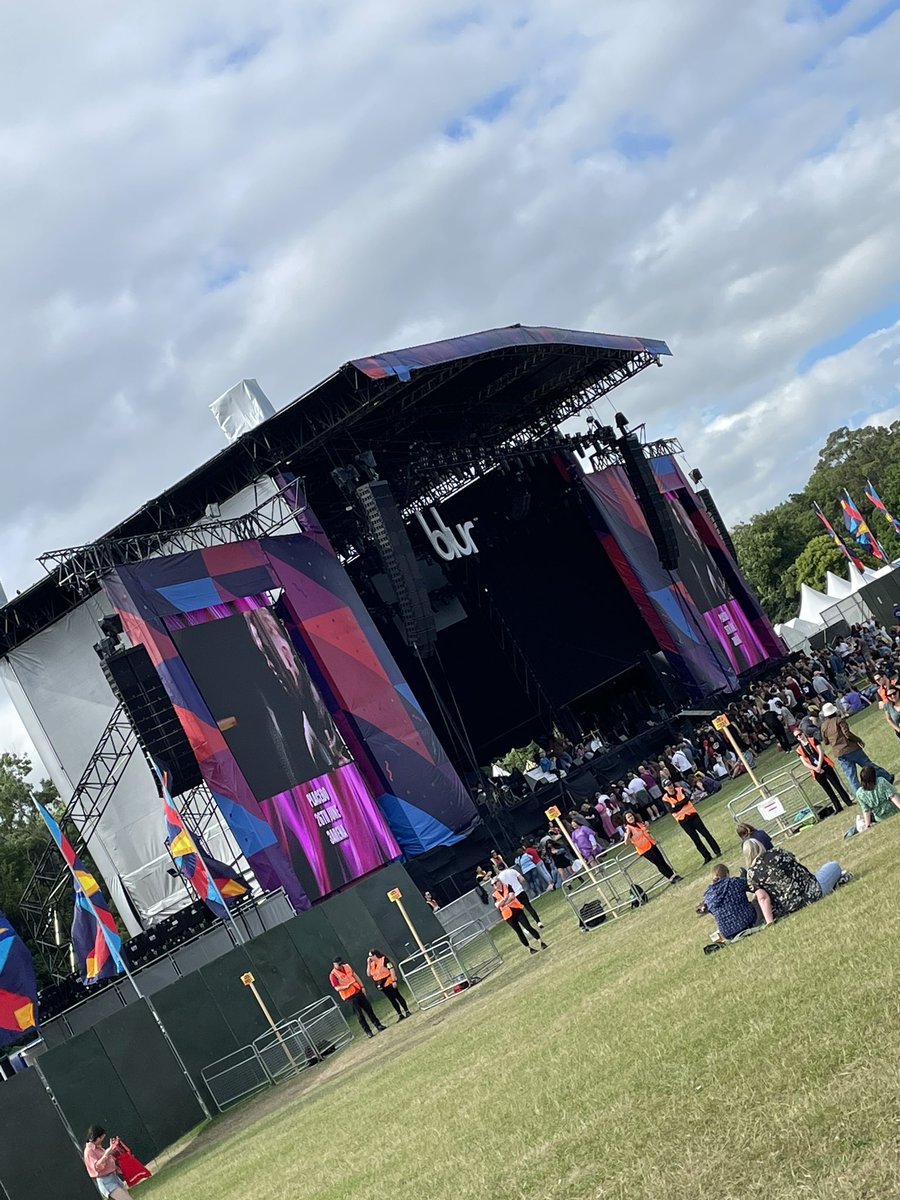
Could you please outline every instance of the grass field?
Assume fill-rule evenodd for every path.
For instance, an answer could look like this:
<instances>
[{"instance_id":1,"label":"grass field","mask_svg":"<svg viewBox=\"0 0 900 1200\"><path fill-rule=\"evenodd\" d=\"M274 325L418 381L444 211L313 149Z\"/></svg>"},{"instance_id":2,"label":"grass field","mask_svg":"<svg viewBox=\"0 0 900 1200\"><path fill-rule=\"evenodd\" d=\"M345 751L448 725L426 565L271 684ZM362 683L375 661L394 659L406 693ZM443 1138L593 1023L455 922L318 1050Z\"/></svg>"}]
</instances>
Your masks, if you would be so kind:
<instances>
[{"instance_id":1,"label":"grass field","mask_svg":"<svg viewBox=\"0 0 900 1200\"><path fill-rule=\"evenodd\" d=\"M429 1014L420 1014L369 1042L359 1039L324 1065L216 1120L163 1165L157 1178L135 1193L147 1200L217 1200L234 1195L259 1200L359 1200L455 1200L568 1197L764 1200L900 1197L900 1017L897 868L900 848L900 817L843 842L850 818L834 817L790 840L790 848L812 869L834 857L858 876L856 882L755 936L706 957L701 951L713 922L693 912L709 875L686 836L668 819L653 826L684 880L642 908L585 936L560 896L541 898L549 951L530 958L504 928L498 935L505 966L477 988ZM856 724L874 759L900 772L900 742L889 734L880 713L869 711ZM733 869L739 865L738 846L725 805L732 786L701 809ZM770 750L760 766L768 772L788 758Z\"/></svg>"}]
</instances>

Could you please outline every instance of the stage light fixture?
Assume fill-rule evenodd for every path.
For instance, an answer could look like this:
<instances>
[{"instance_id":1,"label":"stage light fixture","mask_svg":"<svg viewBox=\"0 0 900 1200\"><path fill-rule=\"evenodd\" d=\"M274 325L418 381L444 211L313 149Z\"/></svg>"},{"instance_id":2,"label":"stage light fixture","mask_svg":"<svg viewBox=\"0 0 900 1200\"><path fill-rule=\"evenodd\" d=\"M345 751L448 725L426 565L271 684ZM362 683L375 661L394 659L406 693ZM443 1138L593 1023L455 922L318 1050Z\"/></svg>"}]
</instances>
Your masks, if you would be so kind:
<instances>
[{"instance_id":1,"label":"stage light fixture","mask_svg":"<svg viewBox=\"0 0 900 1200\"><path fill-rule=\"evenodd\" d=\"M689 477L695 485L701 484L703 477L701 471L694 467L689 473Z\"/></svg>"},{"instance_id":2,"label":"stage light fixture","mask_svg":"<svg viewBox=\"0 0 900 1200\"><path fill-rule=\"evenodd\" d=\"M615 425L623 435L628 431L628 419L622 412L616 412L614 418Z\"/></svg>"}]
</instances>

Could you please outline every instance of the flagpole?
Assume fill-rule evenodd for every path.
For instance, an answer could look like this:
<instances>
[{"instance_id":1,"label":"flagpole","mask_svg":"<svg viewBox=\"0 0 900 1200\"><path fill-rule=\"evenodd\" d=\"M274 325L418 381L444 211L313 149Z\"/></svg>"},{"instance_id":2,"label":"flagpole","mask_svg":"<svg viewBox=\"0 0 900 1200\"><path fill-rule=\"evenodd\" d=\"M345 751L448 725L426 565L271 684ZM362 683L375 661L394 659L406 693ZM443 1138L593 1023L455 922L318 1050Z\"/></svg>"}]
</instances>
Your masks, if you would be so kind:
<instances>
[{"instance_id":1,"label":"flagpole","mask_svg":"<svg viewBox=\"0 0 900 1200\"><path fill-rule=\"evenodd\" d=\"M189 1072L150 997L142 993L120 950L115 948L109 940L109 932L102 920L91 898L80 884L73 861L71 864L62 849L61 843L57 843L51 827L50 832L73 879L76 893L83 895L114 959L126 976L138 999L144 1001L153 1017L165 1041L169 1047L207 1119L211 1119L212 1114ZM46 820L42 807L36 798L32 798L41 816ZM64 836L61 826L58 826L61 836ZM75 856L74 847L70 847Z\"/></svg>"}]
</instances>

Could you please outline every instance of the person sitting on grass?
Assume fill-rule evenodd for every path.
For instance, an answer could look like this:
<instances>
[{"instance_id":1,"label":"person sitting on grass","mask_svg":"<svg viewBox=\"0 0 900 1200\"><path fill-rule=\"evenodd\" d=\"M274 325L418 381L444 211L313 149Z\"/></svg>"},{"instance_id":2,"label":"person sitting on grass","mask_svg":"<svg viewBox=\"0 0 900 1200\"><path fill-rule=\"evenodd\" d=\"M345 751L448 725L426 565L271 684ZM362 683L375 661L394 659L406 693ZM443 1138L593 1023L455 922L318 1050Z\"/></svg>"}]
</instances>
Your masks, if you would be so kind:
<instances>
[{"instance_id":1,"label":"person sitting on grass","mask_svg":"<svg viewBox=\"0 0 900 1200\"><path fill-rule=\"evenodd\" d=\"M856 792L856 798L863 812L864 828L868 829L875 822L881 822L894 815L900 808L900 796L894 786L881 776L877 776L874 767L866 765L859 769L860 786Z\"/></svg>"},{"instance_id":2,"label":"person sitting on grass","mask_svg":"<svg viewBox=\"0 0 900 1200\"><path fill-rule=\"evenodd\" d=\"M850 881L853 876L834 861L827 862L814 874L785 849L777 846L767 850L753 837L743 843L743 853L747 871L747 889L754 894L766 924L771 925L779 918L794 912L832 892L836 886Z\"/></svg>"},{"instance_id":3,"label":"person sitting on grass","mask_svg":"<svg viewBox=\"0 0 900 1200\"><path fill-rule=\"evenodd\" d=\"M752 838L757 840L763 845L764 849L769 850L773 848L773 843L769 834L763 830L754 827L742 822L737 824L736 829L736 833L742 844L747 840Z\"/></svg>"},{"instance_id":4,"label":"person sitting on grass","mask_svg":"<svg viewBox=\"0 0 900 1200\"><path fill-rule=\"evenodd\" d=\"M729 869L724 863L714 866L712 882L705 890L701 904L697 908L697 913L708 913L715 918L720 937L729 940L757 924L759 913L747 897L748 885L743 878L730 876Z\"/></svg>"}]
</instances>

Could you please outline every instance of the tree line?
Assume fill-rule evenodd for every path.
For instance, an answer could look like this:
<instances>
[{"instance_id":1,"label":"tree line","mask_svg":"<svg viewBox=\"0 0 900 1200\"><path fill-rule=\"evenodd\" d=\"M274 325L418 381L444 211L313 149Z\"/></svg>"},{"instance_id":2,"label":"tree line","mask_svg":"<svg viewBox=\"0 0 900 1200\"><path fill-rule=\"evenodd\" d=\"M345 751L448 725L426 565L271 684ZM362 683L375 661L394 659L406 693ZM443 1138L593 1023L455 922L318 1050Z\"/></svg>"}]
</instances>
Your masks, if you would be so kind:
<instances>
[{"instance_id":1,"label":"tree line","mask_svg":"<svg viewBox=\"0 0 900 1200\"><path fill-rule=\"evenodd\" d=\"M818 503L837 531L846 536L865 564L873 567L882 565L852 542L845 530L839 500L843 488L848 491L890 559L900 555L900 540L880 512L873 509L863 494L869 478L892 515L900 516L900 420L886 426L868 426L854 431L844 426L831 432L818 455L817 462L802 492L792 494L779 505L757 514L731 530L739 562L772 620L779 623L797 615L799 586L802 582L823 591L827 570L846 577L847 561L813 512L813 502Z\"/></svg>"}]
</instances>

